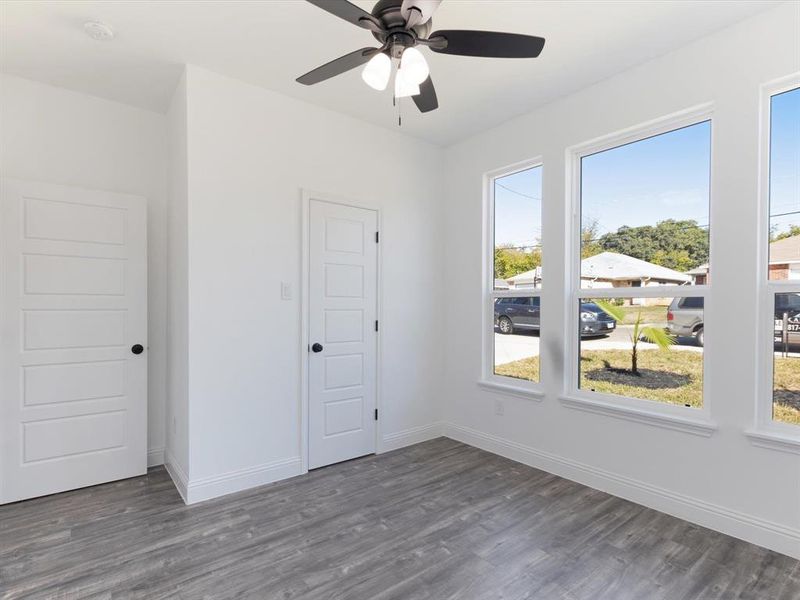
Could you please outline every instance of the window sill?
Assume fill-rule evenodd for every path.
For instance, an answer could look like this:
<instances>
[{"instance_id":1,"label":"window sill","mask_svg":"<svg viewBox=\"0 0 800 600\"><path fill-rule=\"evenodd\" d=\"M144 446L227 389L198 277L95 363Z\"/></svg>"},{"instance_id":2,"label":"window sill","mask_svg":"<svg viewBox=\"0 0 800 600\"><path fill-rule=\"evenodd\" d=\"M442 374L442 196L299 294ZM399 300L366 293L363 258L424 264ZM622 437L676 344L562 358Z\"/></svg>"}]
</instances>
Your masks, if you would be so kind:
<instances>
[{"instance_id":1,"label":"window sill","mask_svg":"<svg viewBox=\"0 0 800 600\"><path fill-rule=\"evenodd\" d=\"M744 432L752 445L763 448L797 454L800 454L800 437L790 435L771 431L761 430L748 430Z\"/></svg>"},{"instance_id":2,"label":"window sill","mask_svg":"<svg viewBox=\"0 0 800 600\"><path fill-rule=\"evenodd\" d=\"M481 380L477 382L478 387L490 391L539 402L544 398L544 392L540 390L530 389L512 385L491 381Z\"/></svg>"},{"instance_id":3,"label":"window sill","mask_svg":"<svg viewBox=\"0 0 800 600\"><path fill-rule=\"evenodd\" d=\"M628 407L607 402L567 396L560 396L559 401L566 407L573 409L631 421L705 437L710 437L717 428L716 424L707 420L680 417L657 412Z\"/></svg>"}]
</instances>

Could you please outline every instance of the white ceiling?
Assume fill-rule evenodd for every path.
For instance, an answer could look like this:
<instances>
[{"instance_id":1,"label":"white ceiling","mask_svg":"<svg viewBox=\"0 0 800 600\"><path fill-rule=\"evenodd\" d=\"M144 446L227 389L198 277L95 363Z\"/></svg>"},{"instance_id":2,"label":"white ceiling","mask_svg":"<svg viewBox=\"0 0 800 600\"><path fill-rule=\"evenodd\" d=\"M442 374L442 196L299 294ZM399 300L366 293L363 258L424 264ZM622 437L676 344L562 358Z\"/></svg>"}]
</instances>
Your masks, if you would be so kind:
<instances>
[{"instance_id":1,"label":"white ceiling","mask_svg":"<svg viewBox=\"0 0 800 600\"><path fill-rule=\"evenodd\" d=\"M0 10L0 71L158 111L165 112L184 63L191 63L389 128L398 127L390 92L378 93L364 85L358 69L310 88L293 80L310 69L357 48L375 44L372 35L301 0L227 1L193 0L54 1L46 2L2 0ZM434 28L499 30L540 35L548 40L539 59L510 60L469 58L434 54L426 50L441 108L422 116L408 100L403 105L403 132L440 144L448 144L495 125L771 7L780 2L734 0L688 1L605 1L445 0L434 17ZM97 42L84 34L82 24L89 19L109 23L118 34L112 42ZM355 2L369 12L373 2Z\"/></svg>"}]
</instances>

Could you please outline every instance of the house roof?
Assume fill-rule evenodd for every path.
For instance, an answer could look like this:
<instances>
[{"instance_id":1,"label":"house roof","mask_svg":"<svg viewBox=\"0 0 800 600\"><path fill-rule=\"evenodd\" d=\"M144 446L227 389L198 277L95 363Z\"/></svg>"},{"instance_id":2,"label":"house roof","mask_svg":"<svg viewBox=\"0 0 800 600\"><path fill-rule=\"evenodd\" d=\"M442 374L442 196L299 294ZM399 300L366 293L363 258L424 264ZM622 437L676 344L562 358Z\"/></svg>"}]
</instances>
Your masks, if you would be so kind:
<instances>
[{"instance_id":1,"label":"house roof","mask_svg":"<svg viewBox=\"0 0 800 600\"><path fill-rule=\"evenodd\" d=\"M495 279L494 282L494 289L508 289L509 286L506 280L502 279Z\"/></svg>"},{"instance_id":2,"label":"house roof","mask_svg":"<svg viewBox=\"0 0 800 600\"><path fill-rule=\"evenodd\" d=\"M541 267L536 267L535 269L523 272L505 280L506 282L511 283L531 283L537 281L541 279Z\"/></svg>"},{"instance_id":3,"label":"house roof","mask_svg":"<svg viewBox=\"0 0 800 600\"><path fill-rule=\"evenodd\" d=\"M610 252L603 252L597 255L581 260L581 278L586 279L593 279L609 281L624 280L636 280L649 279L680 284L690 282L691 278L686 274L622 254ZM531 270L516 275L506 280L510 283L528 283L533 281L537 271Z\"/></svg>"},{"instance_id":4,"label":"house roof","mask_svg":"<svg viewBox=\"0 0 800 600\"><path fill-rule=\"evenodd\" d=\"M698 266L686 272L687 275L703 275L708 273L709 269L709 264L705 263Z\"/></svg>"},{"instance_id":5,"label":"house roof","mask_svg":"<svg viewBox=\"0 0 800 600\"><path fill-rule=\"evenodd\" d=\"M776 264L794 262L800 262L800 235L782 239L769 244L769 264Z\"/></svg>"},{"instance_id":6,"label":"house roof","mask_svg":"<svg viewBox=\"0 0 800 600\"><path fill-rule=\"evenodd\" d=\"M597 255L581 260L581 278L610 281L650 279L681 284L690 282L690 277L686 274L655 264L622 254L610 252L603 252Z\"/></svg>"}]
</instances>

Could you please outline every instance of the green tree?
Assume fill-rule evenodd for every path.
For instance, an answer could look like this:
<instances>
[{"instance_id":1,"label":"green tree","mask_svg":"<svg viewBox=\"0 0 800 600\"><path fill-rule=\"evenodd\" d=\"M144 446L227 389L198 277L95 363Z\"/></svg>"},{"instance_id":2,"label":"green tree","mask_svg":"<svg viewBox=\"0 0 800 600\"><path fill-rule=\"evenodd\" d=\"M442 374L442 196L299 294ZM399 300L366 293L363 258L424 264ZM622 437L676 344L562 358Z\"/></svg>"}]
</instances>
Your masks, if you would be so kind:
<instances>
[{"instance_id":1,"label":"green tree","mask_svg":"<svg viewBox=\"0 0 800 600\"><path fill-rule=\"evenodd\" d=\"M602 252L603 248L598 240L599 225L597 220L592 220L581 228L581 258L584 259L598 254Z\"/></svg>"},{"instance_id":2,"label":"green tree","mask_svg":"<svg viewBox=\"0 0 800 600\"><path fill-rule=\"evenodd\" d=\"M708 232L693 220L670 220L660 221L654 226L644 226L634 227L622 226L615 232L606 233L600 237L599 243L603 250L623 254L680 271L685 271L708 262L709 246Z\"/></svg>"},{"instance_id":3,"label":"green tree","mask_svg":"<svg viewBox=\"0 0 800 600\"><path fill-rule=\"evenodd\" d=\"M495 248L494 255L495 278L507 279L516 275L533 269L541 265L541 251L538 249L527 251L510 246L499 246Z\"/></svg>"},{"instance_id":4,"label":"green tree","mask_svg":"<svg viewBox=\"0 0 800 600\"><path fill-rule=\"evenodd\" d=\"M777 241L791 237L800 235L800 225L794 225L790 225L789 231L777 232L776 226L772 226L770 229L770 242Z\"/></svg>"}]
</instances>

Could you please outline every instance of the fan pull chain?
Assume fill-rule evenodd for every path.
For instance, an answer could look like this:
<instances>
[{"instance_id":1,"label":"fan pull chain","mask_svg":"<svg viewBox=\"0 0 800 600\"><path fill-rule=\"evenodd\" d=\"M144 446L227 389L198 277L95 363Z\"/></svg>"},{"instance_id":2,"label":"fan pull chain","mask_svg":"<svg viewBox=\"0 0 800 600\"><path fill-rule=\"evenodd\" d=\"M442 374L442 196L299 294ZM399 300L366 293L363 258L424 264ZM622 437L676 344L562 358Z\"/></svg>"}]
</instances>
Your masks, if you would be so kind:
<instances>
[{"instance_id":1,"label":"fan pull chain","mask_svg":"<svg viewBox=\"0 0 800 600\"><path fill-rule=\"evenodd\" d=\"M399 98L393 94L393 107L397 107L398 117L398 127L402 127L402 98Z\"/></svg>"}]
</instances>

